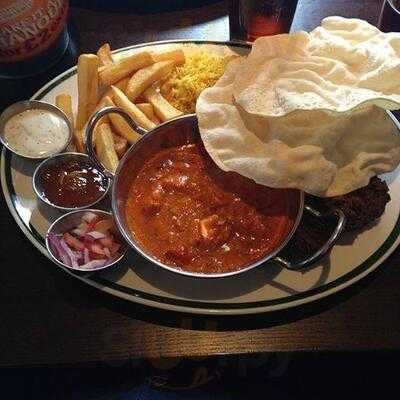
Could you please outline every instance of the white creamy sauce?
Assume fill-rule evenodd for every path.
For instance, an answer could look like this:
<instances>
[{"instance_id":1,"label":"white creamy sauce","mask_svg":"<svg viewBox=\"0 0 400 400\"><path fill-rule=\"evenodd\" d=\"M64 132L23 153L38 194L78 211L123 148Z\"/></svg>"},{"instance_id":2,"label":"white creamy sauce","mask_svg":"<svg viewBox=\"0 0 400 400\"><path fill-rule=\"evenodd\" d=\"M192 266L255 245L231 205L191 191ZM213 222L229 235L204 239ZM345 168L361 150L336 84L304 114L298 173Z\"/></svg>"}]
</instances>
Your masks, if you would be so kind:
<instances>
[{"instance_id":1,"label":"white creamy sauce","mask_svg":"<svg viewBox=\"0 0 400 400\"><path fill-rule=\"evenodd\" d=\"M62 150L69 138L69 131L67 123L60 117L50 111L34 109L32 110L27 110L13 116L6 122L4 130L4 137L8 145L18 153L26 156L35 157L43 157L54 154Z\"/></svg>"}]
</instances>

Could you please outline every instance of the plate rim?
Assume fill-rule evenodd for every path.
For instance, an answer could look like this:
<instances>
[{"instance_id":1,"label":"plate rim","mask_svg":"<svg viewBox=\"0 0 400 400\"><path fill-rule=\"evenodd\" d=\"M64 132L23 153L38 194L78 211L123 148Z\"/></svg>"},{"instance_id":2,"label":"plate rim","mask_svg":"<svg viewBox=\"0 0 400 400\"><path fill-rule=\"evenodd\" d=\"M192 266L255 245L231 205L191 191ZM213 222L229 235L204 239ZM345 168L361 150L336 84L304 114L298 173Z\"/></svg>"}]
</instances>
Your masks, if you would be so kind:
<instances>
[{"instance_id":1,"label":"plate rim","mask_svg":"<svg viewBox=\"0 0 400 400\"><path fill-rule=\"evenodd\" d=\"M57 265L70 275L94 287L117 297L130 301L164 310L207 315L243 315L282 311L302 305L311 303L339 292L361 280L380 266L396 249L400 241L400 214L392 230L380 247L363 262L344 275L327 284L285 298L281 298L265 301L270 305L256 305L264 302L231 303L205 302L200 300L180 299L174 299L166 296L154 295L120 285L95 275L90 277L77 275L63 267ZM21 218L16 209L12 200L13 194L9 189L9 180L11 176L11 170L6 170L6 162L11 160L11 153L3 146L0 168L2 190L9 210L17 224L28 239L41 253L51 260L45 248L35 236L35 232L30 231ZM245 42L179 39L149 42L116 49L111 53L115 54L132 49L158 45L190 43L197 44L209 44L245 48L250 48L252 44ZM40 99L56 86L70 77L74 75L77 67L73 66L54 78L34 93L31 99ZM395 124L399 127L397 119L389 112L390 116Z\"/></svg>"}]
</instances>

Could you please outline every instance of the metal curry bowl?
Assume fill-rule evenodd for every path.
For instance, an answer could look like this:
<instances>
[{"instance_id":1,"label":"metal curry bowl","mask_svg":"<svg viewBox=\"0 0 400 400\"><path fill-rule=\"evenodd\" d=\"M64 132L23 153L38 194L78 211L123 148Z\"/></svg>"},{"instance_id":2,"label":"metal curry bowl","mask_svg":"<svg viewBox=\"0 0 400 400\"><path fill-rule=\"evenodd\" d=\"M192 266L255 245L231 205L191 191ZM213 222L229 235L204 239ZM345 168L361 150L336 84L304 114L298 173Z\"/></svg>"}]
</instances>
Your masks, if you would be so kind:
<instances>
[{"instance_id":1,"label":"metal curry bowl","mask_svg":"<svg viewBox=\"0 0 400 400\"><path fill-rule=\"evenodd\" d=\"M331 236L323 246L316 252L300 262L293 262L279 255L291 239L299 224L304 212L308 212L319 218L332 217L332 215L324 215L308 206L304 205L304 192L298 190L298 205L296 219L291 230L276 249L258 260L236 270L223 273L201 273L189 271L165 263L156 258L142 247L129 228L125 215L125 205L131 184L147 160L163 149L201 141L196 117L194 114L182 116L159 125L151 131L147 132L136 124L125 111L117 107L108 107L98 111L92 116L87 126L86 133L86 151L103 173L113 179L112 198L112 208L117 225L121 233L129 245L141 255L156 265L172 272L192 277L209 278L225 277L243 273L269 261L275 261L287 269L296 270L308 267L328 252L337 240L343 230L345 223L345 217L342 211L335 210L336 225ZM121 160L114 175L105 169L98 159L93 148L93 129L100 118L109 113L116 113L124 117L131 127L143 136L140 140L131 146Z\"/></svg>"}]
</instances>

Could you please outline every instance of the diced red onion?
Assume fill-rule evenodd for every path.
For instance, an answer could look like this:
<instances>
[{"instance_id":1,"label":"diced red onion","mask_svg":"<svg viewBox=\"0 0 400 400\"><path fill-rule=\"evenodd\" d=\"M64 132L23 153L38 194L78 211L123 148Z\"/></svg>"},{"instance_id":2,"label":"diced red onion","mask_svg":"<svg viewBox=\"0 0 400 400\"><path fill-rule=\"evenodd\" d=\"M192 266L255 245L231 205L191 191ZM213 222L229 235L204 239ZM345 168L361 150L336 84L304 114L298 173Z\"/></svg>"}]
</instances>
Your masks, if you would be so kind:
<instances>
[{"instance_id":1,"label":"diced red onion","mask_svg":"<svg viewBox=\"0 0 400 400\"><path fill-rule=\"evenodd\" d=\"M85 233L85 230L77 228L73 230L72 229L72 233L76 235L81 237L85 235L86 231Z\"/></svg>"},{"instance_id":2,"label":"diced red onion","mask_svg":"<svg viewBox=\"0 0 400 400\"><path fill-rule=\"evenodd\" d=\"M110 250L106 247L104 247L103 250L105 255L109 258L111 258L111 254Z\"/></svg>"},{"instance_id":3,"label":"diced red onion","mask_svg":"<svg viewBox=\"0 0 400 400\"><path fill-rule=\"evenodd\" d=\"M86 222L90 224L93 220L97 218L97 215L91 212L87 212L83 214L82 219Z\"/></svg>"},{"instance_id":4,"label":"diced red onion","mask_svg":"<svg viewBox=\"0 0 400 400\"><path fill-rule=\"evenodd\" d=\"M112 247L114 242L113 243L113 239L111 235L110 235L105 238L100 239L99 242L105 247L111 248Z\"/></svg>"},{"instance_id":5,"label":"diced red onion","mask_svg":"<svg viewBox=\"0 0 400 400\"><path fill-rule=\"evenodd\" d=\"M86 233L84 237L84 242L85 246L87 246L93 243L96 240L90 235L89 235Z\"/></svg>"},{"instance_id":6,"label":"diced red onion","mask_svg":"<svg viewBox=\"0 0 400 400\"><path fill-rule=\"evenodd\" d=\"M107 235L98 231L92 231L90 232L89 232L85 235L88 235L92 237L96 240L99 239L103 239L107 237Z\"/></svg>"},{"instance_id":7,"label":"diced red onion","mask_svg":"<svg viewBox=\"0 0 400 400\"><path fill-rule=\"evenodd\" d=\"M61 239L60 242L61 247L62 247L67 254L71 261L71 266L74 268L78 267L78 263L74 253L69 247L67 244L64 240L65 239Z\"/></svg>"},{"instance_id":8,"label":"diced red onion","mask_svg":"<svg viewBox=\"0 0 400 400\"><path fill-rule=\"evenodd\" d=\"M84 232L85 233L87 232L88 228L88 224L84 221L83 221L77 226L77 230L78 229Z\"/></svg>"},{"instance_id":9,"label":"diced red onion","mask_svg":"<svg viewBox=\"0 0 400 400\"><path fill-rule=\"evenodd\" d=\"M92 244L90 247L90 251L92 251L92 252L100 255L104 255L105 254L104 251L100 245L96 244Z\"/></svg>"},{"instance_id":10,"label":"diced red onion","mask_svg":"<svg viewBox=\"0 0 400 400\"><path fill-rule=\"evenodd\" d=\"M77 261L78 259L78 261L83 258L83 252L81 251L73 251L74 254L76 258Z\"/></svg>"},{"instance_id":11,"label":"diced red onion","mask_svg":"<svg viewBox=\"0 0 400 400\"><path fill-rule=\"evenodd\" d=\"M121 246L119 243L114 242L110 248L111 253L113 254L117 253Z\"/></svg>"},{"instance_id":12,"label":"diced red onion","mask_svg":"<svg viewBox=\"0 0 400 400\"><path fill-rule=\"evenodd\" d=\"M75 250L82 251L84 248L85 247L83 242L68 232L67 232L63 234L63 239L66 243L70 249Z\"/></svg>"},{"instance_id":13,"label":"diced red onion","mask_svg":"<svg viewBox=\"0 0 400 400\"><path fill-rule=\"evenodd\" d=\"M84 263L86 264L91 261L90 260L89 252L88 248L85 248L84 251Z\"/></svg>"},{"instance_id":14,"label":"diced red onion","mask_svg":"<svg viewBox=\"0 0 400 400\"><path fill-rule=\"evenodd\" d=\"M86 212L83 216L80 224L75 228L69 232L57 235L53 234L48 235L49 244L60 262L70 267L88 270L100 268L116 260L119 255L114 253L118 251L120 244L115 242L113 237L108 231L104 232L93 229L100 217L93 212ZM104 258L97 259L100 255ZM95 257L91 260L91 254Z\"/></svg>"},{"instance_id":15,"label":"diced red onion","mask_svg":"<svg viewBox=\"0 0 400 400\"><path fill-rule=\"evenodd\" d=\"M107 262L108 264L109 260L103 259L99 260L93 260L80 266L80 268L85 269L93 269L103 267Z\"/></svg>"},{"instance_id":16,"label":"diced red onion","mask_svg":"<svg viewBox=\"0 0 400 400\"><path fill-rule=\"evenodd\" d=\"M57 235L51 234L47 236L51 245L56 251L58 256L57 258L64 264L68 266L72 266L72 263L67 253L63 248L61 245L61 243L60 239L61 235Z\"/></svg>"}]
</instances>

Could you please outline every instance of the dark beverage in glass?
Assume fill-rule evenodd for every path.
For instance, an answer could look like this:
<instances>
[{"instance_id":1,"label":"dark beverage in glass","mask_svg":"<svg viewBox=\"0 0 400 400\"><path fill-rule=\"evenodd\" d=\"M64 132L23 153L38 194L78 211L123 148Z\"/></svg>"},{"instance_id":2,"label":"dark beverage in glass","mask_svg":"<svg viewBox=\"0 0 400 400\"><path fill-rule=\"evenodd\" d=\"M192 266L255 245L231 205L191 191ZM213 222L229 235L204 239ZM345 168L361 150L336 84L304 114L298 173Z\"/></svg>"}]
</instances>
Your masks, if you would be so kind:
<instances>
[{"instance_id":1,"label":"dark beverage in glass","mask_svg":"<svg viewBox=\"0 0 400 400\"><path fill-rule=\"evenodd\" d=\"M288 33L293 20L294 14L297 6L298 0L231 0L229 12L230 34L231 40L238 40L253 41L261 36L275 35L281 33Z\"/></svg>"},{"instance_id":2,"label":"dark beverage in glass","mask_svg":"<svg viewBox=\"0 0 400 400\"><path fill-rule=\"evenodd\" d=\"M378 24L379 29L384 32L400 32L400 0L385 0L383 4Z\"/></svg>"}]
</instances>

